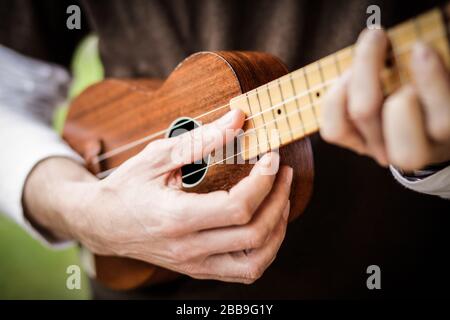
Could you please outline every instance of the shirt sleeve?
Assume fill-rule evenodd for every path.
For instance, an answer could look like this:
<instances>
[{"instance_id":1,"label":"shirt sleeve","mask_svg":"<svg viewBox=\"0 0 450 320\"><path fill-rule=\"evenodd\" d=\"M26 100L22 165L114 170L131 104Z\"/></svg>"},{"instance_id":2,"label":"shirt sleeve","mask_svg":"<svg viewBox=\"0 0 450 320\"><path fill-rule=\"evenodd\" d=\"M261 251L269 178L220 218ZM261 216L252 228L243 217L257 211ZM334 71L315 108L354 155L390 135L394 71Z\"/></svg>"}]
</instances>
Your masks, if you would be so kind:
<instances>
[{"instance_id":1,"label":"shirt sleeve","mask_svg":"<svg viewBox=\"0 0 450 320\"><path fill-rule=\"evenodd\" d=\"M410 179L403 175L397 169L390 165L390 169L396 180L404 186L409 189L422 193L438 196L446 199L450 199L450 165L424 178Z\"/></svg>"},{"instance_id":2,"label":"shirt sleeve","mask_svg":"<svg viewBox=\"0 0 450 320\"><path fill-rule=\"evenodd\" d=\"M55 107L65 95L65 89L70 79L66 71L59 67L22 56L0 45L0 150L0 212L8 216L28 232L33 237L54 248L67 247L71 242L58 242L37 230L25 217L22 205L22 197L24 185L28 175L38 162L49 157L58 156L67 157L82 163L83 161L59 136L50 126L52 115Z\"/></svg>"}]
</instances>

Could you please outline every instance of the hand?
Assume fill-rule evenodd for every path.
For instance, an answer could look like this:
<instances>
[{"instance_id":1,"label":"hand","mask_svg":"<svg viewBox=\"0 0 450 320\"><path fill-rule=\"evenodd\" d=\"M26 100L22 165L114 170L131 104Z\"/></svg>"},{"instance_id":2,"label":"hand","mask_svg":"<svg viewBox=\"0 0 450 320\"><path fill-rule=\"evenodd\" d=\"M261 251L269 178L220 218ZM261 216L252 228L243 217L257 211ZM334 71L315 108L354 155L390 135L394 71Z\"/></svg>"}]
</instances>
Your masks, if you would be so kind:
<instances>
[{"instance_id":1,"label":"hand","mask_svg":"<svg viewBox=\"0 0 450 320\"><path fill-rule=\"evenodd\" d=\"M278 171L279 159L278 153L268 153L255 165L250 175L243 179L229 191L218 191L205 194L187 193L181 190L180 166L201 158L223 144L223 140L231 136L224 133L226 129L237 129L242 126L244 117L242 112L234 111L215 122L201 127L192 132L173 138L159 140L151 143L140 153L124 163L108 177L100 181L87 174L85 170L69 160L55 158L44 161L33 170L25 188L25 203L32 218L59 237L74 238L97 254L125 256L138 259L194 277L246 283L250 283L258 279L274 259L285 235L289 212L289 196L293 169L283 166ZM192 148L196 152L191 152L191 146L202 143L203 148Z\"/></svg>"},{"instance_id":2,"label":"hand","mask_svg":"<svg viewBox=\"0 0 450 320\"><path fill-rule=\"evenodd\" d=\"M444 162L450 159L450 89L449 74L437 53L431 47L419 42L414 47L410 65L412 83L404 86L384 100L381 85L380 74L384 64L389 40L383 30L365 30L358 40L353 65L330 90L325 97L322 109L321 136L327 141L353 150L359 153L373 157L380 164L385 166L389 163L401 169L408 171L422 168L430 164Z\"/></svg>"}]
</instances>

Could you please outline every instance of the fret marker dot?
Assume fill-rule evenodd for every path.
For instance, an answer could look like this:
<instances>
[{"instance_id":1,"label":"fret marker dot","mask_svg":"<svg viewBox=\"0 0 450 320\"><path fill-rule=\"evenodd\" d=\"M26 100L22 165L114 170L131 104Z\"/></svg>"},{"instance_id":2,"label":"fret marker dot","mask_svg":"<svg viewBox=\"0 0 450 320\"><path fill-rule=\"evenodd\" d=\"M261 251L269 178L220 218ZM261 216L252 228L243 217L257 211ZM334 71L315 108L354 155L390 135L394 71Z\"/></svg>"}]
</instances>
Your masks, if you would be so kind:
<instances>
[{"instance_id":1,"label":"fret marker dot","mask_svg":"<svg viewBox=\"0 0 450 320\"><path fill-rule=\"evenodd\" d=\"M281 114L281 110L279 109L277 109L277 114L280 115Z\"/></svg>"},{"instance_id":2,"label":"fret marker dot","mask_svg":"<svg viewBox=\"0 0 450 320\"><path fill-rule=\"evenodd\" d=\"M320 97L320 92L316 92L316 97Z\"/></svg>"}]
</instances>

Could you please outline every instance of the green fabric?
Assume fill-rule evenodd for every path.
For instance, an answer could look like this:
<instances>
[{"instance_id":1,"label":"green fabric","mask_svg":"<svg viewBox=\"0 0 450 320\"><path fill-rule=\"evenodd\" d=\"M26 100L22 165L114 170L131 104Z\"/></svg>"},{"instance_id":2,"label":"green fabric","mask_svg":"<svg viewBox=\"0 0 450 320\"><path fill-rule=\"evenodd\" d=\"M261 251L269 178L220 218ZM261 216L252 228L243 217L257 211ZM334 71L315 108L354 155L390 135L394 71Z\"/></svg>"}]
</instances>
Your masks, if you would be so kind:
<instances>
[{"instance_id":1,"label":"green fabric","mask_svg":"<svg viewBox=\"0 0 450 320\"><path fill-rule=\"evenodd\" d=\"M69 265L75 264L80 265L77 248L72 248L65 250L56 251L46 248L37 241L33 239L17 225L0 214L0 299L90 299L90 292L88 279L86 275L82 275L81 290L70 290L66 288L66 280L68 276L65 271ZM103 79L104 74L98 51L98 38L92 35L85 38L80 44L74 54L71 71L73 78L69 94L70 101L88 86ZM65 117L67 112L68 104L58 107L54 119L54 126L58 133L62 131Z\"/></svg>"}]
</instances>

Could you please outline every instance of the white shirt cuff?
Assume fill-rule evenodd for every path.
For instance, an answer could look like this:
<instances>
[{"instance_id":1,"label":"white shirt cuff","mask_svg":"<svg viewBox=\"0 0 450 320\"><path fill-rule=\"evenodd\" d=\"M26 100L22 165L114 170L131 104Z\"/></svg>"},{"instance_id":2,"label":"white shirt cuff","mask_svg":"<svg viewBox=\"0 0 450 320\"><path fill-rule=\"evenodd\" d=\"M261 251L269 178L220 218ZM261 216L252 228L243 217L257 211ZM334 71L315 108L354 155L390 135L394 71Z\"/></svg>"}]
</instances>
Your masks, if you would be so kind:
<instances>
[{"instance_id":1,"label":"white shirt cuff","mask_svg":"<svg viewBox=\"0 0 450 320\"><path fill-rule=\"evenodd\" d=\"M397 169L392 166L389 167L391 171L397 181L407 188L418 192L438 196L446 199L450 199L450 166L447 167L425 178L413 181L408 179L401 174Z\"/></svg>"}]
</instances>

